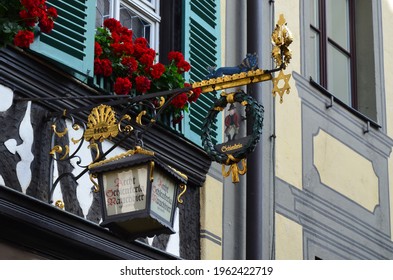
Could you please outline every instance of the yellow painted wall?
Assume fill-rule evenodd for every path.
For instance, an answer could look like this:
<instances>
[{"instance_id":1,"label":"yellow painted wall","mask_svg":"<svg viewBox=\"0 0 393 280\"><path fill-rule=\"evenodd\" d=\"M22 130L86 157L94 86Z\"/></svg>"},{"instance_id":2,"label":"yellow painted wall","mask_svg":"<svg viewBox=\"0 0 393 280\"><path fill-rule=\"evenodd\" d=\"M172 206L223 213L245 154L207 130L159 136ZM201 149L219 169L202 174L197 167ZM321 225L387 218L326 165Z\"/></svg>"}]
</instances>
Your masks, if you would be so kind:
<instances>
[{"instance_id":1,"label":"yellow painted wall","mask_svg":"<svg viewBox=\"0 0 393 280\"><path fill-rule=\"evenodd\" d=\"M379 195L378 178L375 173L371 162L321 129L313 139L314 157L314 164L319 174L321 182L359 204L371 212L373 212L375 208L379 203Z\"/></svg>"},{"instance_id":2,"label":"yellow painted wall","mask_svg":"<svg viewBox=\"0 0 393 280\"><path fill-rule=\"evenodd\" d=\"M276 176L281 179L302 190L302 164L301 111L301 101L297 92L293 78L291 78L290 83L291 89L290 93L283 96L283 102L280 104L280 97L276 96L275 110L276 140ZM276 232L275 245L275 258L279 260L298 260L303 259L303 241L302 226L281 215L276 213L275 216L275 228ZM290 1L275 1L275 22L277 22L280 14L283 14L287 22L288 28L292 31L293 37L293 42L290 47L292 51L292 59L289 65L283 73L288 74L294 71L300 74L300 21L299 0L292 0Z\"/></svg>"},{"instance_id":3,"label":"yellow painted wall","mask_svg":"<svg viewBox=\"0 0 393 280\"><path fill-rule=\"evenodd\" d=\"M275 226L276 228L275 253L277 260L303 260L303 237L302 226L280 214L276 214L275 218L276 222Z\"/></svg>"},{"instance_id":4,"label":"yellow painted wall","mask_svg":"<svg viewBox=\"0 0 393 280\"><path fill-rule=\"evenodd\" d=\"M201 259L208 260L217 260L222 259L222 229L223 189L222 191L223 184L219 181L209 176L207 176L205 184L201 189L201 202L200 200L201 212Z\"/></svg>"},{"instance_id":5,"label":"yellow painted wall","mask_svg":"<svg viewBox=\"0 0 393 280\"><path fill-rule=\"evenodd\" d=\"M393 80L391 77L393 74L393 28L392 30L393 22L393 0L382 0L382 15L383 29L383 33L384 67L385 85L386 107L387 131L389 136L393 139ZM390 208L391 214L390 212L391 237L393 241L393 157L390 155L389 164L389 186L390 201L391 203Z\"/></svg>"},{"instance_id":6,"label":"yellow painted wall","mask_svg":"<svg viewBox=\"0 0 393 280\"><path fill-rule=\"evenodd\" d=\"M276 176L283 180L300 189L302 188L302 156L301 133L301 102L297 92L293 78L290 79L291 90L289 95L285 94L282 104L278 95L276 98L276 150ZM293 55L292 61L285 71L285 75L295 71L300 73L300 31L299 0L292 0L290 1L275 1L275 22L277 22L280 14L283 14L287 21L288 27L293 33L294 40L290 47Z\"/></svg>"}]
</instances>

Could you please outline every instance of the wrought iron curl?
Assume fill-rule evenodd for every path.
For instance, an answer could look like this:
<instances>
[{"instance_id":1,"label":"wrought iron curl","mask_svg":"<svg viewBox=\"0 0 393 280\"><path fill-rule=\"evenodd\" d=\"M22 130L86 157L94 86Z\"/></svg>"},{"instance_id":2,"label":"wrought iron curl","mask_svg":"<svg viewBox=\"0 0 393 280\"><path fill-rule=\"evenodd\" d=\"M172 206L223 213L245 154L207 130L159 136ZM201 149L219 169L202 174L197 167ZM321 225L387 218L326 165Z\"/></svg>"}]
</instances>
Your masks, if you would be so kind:
<instances>
[{"instance_id":1,"label":"wrought iron curl","mask_svg":"<svg viewBox=\"0 0 393 280\"><path fill-rule=\"evenodd\" d=\"M55 161L65 161L70 160L74 158L78 158L77 162L78 166L81 162L81 158L77 155L83 145L83 132L81 138L76 140L73 138L71 138L71 142L75 145L79 143L75 150L72 154L69 154L70 148L68 144L64 145L64 148L60 145L56 145L51 149L50 153ZM83 122L80 123L76 122L73 116L63 116L59 118L55 118L52 122L53 139L53 143L57 143L56 137L62 138L68 135L69 131L66 122L67 119L71 121L72 130L78 131L82 126L84 132L86 127ZM63 132L58 133L56 123L64 119L65 128Z\"/></svg>"}]
</instances>

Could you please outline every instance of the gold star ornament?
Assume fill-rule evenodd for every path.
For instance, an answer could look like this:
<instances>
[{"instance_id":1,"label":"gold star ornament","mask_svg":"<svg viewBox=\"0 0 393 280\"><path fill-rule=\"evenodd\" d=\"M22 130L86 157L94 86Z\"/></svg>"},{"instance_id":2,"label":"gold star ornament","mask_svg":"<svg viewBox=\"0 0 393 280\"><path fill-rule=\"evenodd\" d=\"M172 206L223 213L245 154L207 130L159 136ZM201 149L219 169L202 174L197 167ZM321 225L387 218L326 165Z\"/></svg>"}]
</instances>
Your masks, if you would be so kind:
<instances>
[{"instance_id":1,"label":"gold star ornament","mask_svg":"<svg viewBox=\"0 0 393 280\"><path fill-rule=\"evenodd\" d=\"M272 89L273 96L276 96L276 94L279 94L280 98L280 103L283 103L283 96L285 93L289 94L290 92L291 87L290 86L289 81L291 77L291 74L289 74L285 75L282 69L277 76L278 77L276 77L272 79L273 85L273 91Z\"/></svg>"}]
</instances>

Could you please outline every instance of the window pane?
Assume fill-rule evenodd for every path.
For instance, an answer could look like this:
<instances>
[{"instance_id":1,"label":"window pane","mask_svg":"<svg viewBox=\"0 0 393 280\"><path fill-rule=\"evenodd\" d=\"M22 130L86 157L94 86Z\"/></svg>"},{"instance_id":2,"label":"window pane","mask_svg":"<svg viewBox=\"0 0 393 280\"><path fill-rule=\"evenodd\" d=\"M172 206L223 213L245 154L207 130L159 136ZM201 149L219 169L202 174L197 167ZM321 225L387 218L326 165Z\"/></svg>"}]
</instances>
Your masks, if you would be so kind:
<instances>
[{"instance_id":1,"label":"window pane","mask_svg":"<svg viewBox=\"0 0 393 280\"><path fill-rule=\"evenodd\" d=\"M310 15L311 21L311 25L312 25L318 29L319 29L319 0L310 0L310 9L311 17Z\"/></svg>"},{"instance_id":2,"label":"window pane","mask_svg":"<svg viewBox=\"0 0 393 280\"><path fill-rule=\"evenodd\" d=\"M150 36L151 24L145 20L140 16L131 11L132 10L128 8L122 5L121 4L120 13L120 21L122 25L132 30L134 38L142 37L146 38L149 43L150 43Z\"/></svg>"},{"instance_id":3,"label":"window pane","mask_svg":"<svg viewBox=\"0 0 393 280\"><path fill-rule=\"evenodd\" d=\"M350 59L344 54L332 45L330 43L328 46L328 59L327 63L328 67L328 90L335 96L348 105L351 105L351 90L350 67Z\"/></svg>"},{"instance_id":4,"label":"window pane","mask_svg":"<svg viewBox=\"0 0 393 280\"><path fill-rule=\"evenodd\" d=\"M320 41L319 34L312 29L310 31L310 43L311 41L310 48L310 55L309 57L311 62L310 69L310 74L314 81L320 83L320 50L319 45Z\"/></svg>"},{"instance_id":5,"label":"window pane","mask_svg":"<svg viewBox=\"0 0 393 280\"><path fill-rule=\"evenodd\" d=\"M104 20L110 17L110 0L97 0L96 11L96 22L95 26L97 27L101 27L103 24Z\"/></svg>"},{"instance_id":6,"label":"window pane","mask_svg":"<svg viewBox=\"0 0 393 280\"><path fill-rule=\"evenodd\" d=\"M327 21L327 33L328 37L334 41L342 47L347 50L349 50L349 0L326 0L326 7L327 11L326 15Z\"/></svg>"}]
</instances>

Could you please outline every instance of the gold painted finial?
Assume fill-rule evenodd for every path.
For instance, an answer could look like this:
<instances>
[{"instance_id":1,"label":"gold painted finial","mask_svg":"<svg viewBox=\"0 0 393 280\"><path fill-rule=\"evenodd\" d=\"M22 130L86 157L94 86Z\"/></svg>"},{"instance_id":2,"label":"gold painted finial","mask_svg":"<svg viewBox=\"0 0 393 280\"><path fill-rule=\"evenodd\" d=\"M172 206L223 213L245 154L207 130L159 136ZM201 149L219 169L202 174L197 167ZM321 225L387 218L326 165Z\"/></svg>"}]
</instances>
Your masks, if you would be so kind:
<instances>
[{"instance_id":1,"label":"gold painted finial","mask_svg":"<svg viewBox=\"0 0 393 280\"><path fill-rule=\"evenodd\" d=\"M287 28L287 23L283 14L280 14L279 19L274 30L272 34L272 43L274 46L272 52L272 57L275 61L277 67L281 68L278 76L272 79L273 83L273 88L272 92L274 97L278 93L280 97L280 103L283 103L283 97L284 93L289 94L290 88L289 81L292 75L290 74L285 75L283 71L287 66L289 64L292 57L292 52L289 47L293 40L292 32ZM282 80L284 84L281 87L280 83Z\"/></svg>"},{"instance_id":2,"label":"gold painted finial","mask_svg":"<svg viewBox=\"0 0 393 280\"><path fill-rule=\"evenodd\" d=\"M276 63L277 67L282 67L284 70L289 63L292 57L292 52L289 48L289 46L293 41L293 36L290 30L288 29L286 21L283 14L281 14L274 30L271 37L272 43L274 46L272 52L272 56Z\"/></svg>"},{"instance_id":3,"label":"gold painted finial","mask_svg":"<svg viewBox=\"0 0 393 280\"><path fill-rule=\"evenodd\" d=\"M55 202L55 206L59 208L60 209L64 210L64 208L65 206L63 201L62 200L58 200Z\"/></svg>"}]
</instances>

